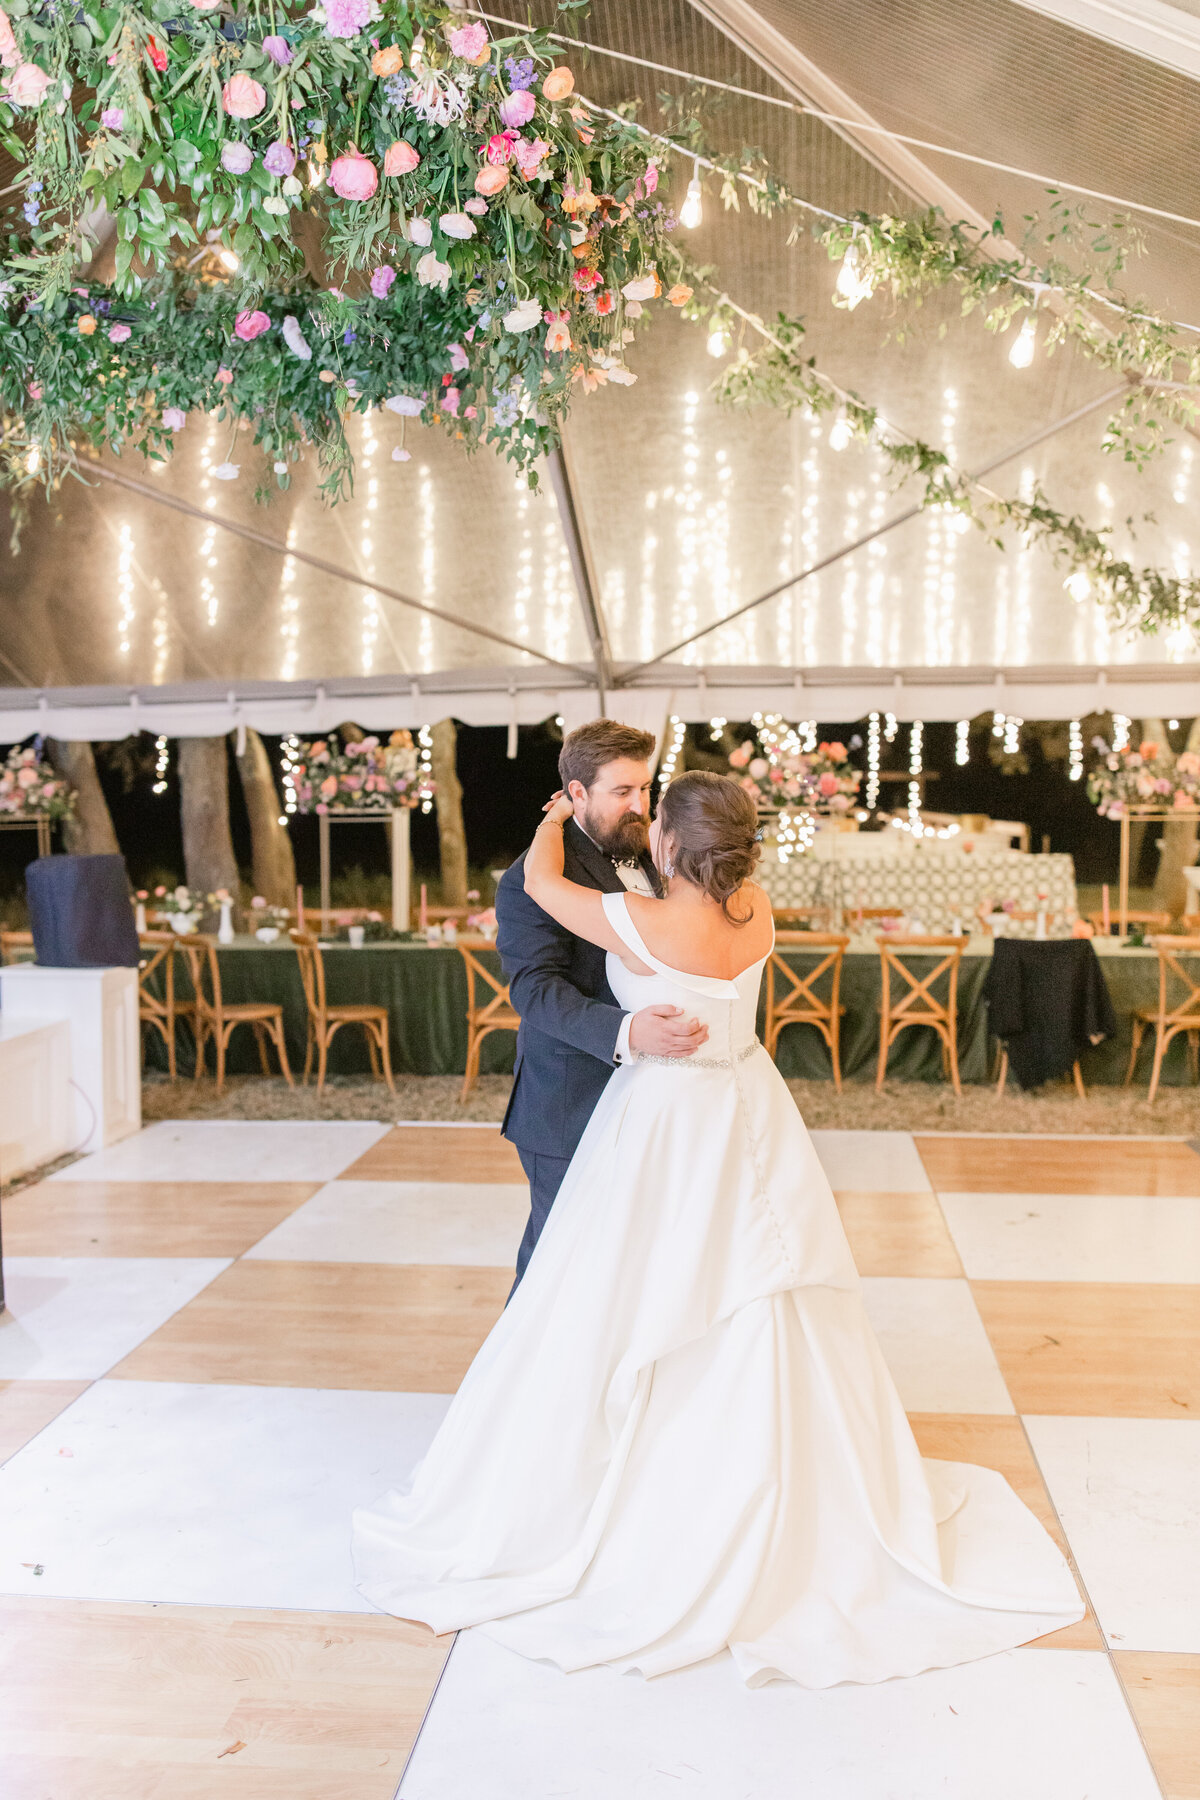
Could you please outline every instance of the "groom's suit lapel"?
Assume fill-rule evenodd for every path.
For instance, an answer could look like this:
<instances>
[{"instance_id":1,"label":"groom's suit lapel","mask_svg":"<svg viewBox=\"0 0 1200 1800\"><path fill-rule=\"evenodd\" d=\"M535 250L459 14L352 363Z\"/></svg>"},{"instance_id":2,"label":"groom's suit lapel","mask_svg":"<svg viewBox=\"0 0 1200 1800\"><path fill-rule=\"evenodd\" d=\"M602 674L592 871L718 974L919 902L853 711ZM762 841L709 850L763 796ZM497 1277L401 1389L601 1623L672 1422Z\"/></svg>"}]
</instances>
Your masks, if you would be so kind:
<instances>
[{"instance_id":1,"label":"groom's suit lapel","mask_svg":"<svg viewBox=\"0 0 1200 1800\"><path fill-rule=\"evenodd\" d=\"M573 860L580 865L597 888L603 892L614 892L623 891L624 886L610 857L604 854L578 825L574 819L569 819L565 827L567 841Z\"/></svg>"}]
</instances>

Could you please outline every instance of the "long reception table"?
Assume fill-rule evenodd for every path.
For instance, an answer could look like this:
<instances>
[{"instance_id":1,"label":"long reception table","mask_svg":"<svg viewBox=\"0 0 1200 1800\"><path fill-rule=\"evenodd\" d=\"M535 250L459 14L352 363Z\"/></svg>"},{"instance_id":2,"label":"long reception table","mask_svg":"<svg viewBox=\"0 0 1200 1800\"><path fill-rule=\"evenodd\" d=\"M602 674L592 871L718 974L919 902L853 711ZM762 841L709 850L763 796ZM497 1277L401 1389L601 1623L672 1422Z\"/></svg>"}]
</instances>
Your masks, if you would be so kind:
<instances>
[{"instance_id":1,"label":"long reception table","mask_svg":"<svg viewBox=\"0 0 1200 1800\"><path fill-rule=\"evenodd\" d=\"M324 945L328 1003L368 1002L387 1006L391 1020L391 1054L395 1071L423 1075L461 1075L465 1066L467 986L464 961L456 949L417 941L352 947L341 944ZM294 1071L303 1067L305 1039L304 999L294 950L284 941L268 946L246 937L218 950L224 999L278 1002L283 1008L288 1051ZM1157 958L1153 950L1095 941L1119 1024L1115 1038L1085 1053L1081 1063L1087 1083L1117 1085L1123 1080L1129 1053L1133 1011L1157 1003ZM874 1077L878 1045L879 959L873 938L853 939L842 966L842 1068L846 1078ZM960 1069L963 1081L985 1082L991 1073L992 1053L982 989L990 963L991 939L971 938L960 969L958 1019ZM940 1046L928 1028L904 1031L889 1059L889 1079L941 1080ZM792 1026L782 1034L777 1062L787 1077L826 1078L830 1072L828 1053L813 1027ZM369 1068L363 1034L351 1027L338 1032L330 1051L330 1074L366 1074ZM481 1070L486 1075L512 1072L515 1035L495 1032L483 1043ZM227 1066L232 1074L261 1070L253 1034L245 1027L235 1032ZM1189 1081L1183 1035L1170 1046L1162 1081L1177 1086ZM151 1068L166 1069L165 1049L157 1033L148 1033L147 1059ZM181 1072L191 1073L191 1039L186 1023L178 1027ZM1136 1080L1148 1080L1152 1047L1146 1042ZM807 953L790 945L781 954L800 967ZM177 994L189 993L181 958L176 967ZM497 952L475 952L499 974ZM760 999L759 1027L762 1031L764 1001Z\"/></svg>"}]
</instances>

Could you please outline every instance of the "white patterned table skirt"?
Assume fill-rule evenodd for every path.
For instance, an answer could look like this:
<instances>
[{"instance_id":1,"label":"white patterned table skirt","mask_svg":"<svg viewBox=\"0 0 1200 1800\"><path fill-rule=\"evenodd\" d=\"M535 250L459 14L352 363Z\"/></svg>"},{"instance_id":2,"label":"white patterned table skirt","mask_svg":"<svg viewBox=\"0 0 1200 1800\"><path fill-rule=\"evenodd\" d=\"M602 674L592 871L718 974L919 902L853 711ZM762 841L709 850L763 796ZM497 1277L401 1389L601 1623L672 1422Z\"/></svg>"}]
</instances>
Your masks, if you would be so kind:
<instances>
[{"instance_id":1,"label":"white patterned table skirt","mask_svg":"<svg viewBox=\"0 0 1200 1800\"><path fill-rule=\"evenodd\" d=\"M921 849L905 856L845 855L829 862L800 854L781 864L769 846L755 876L777 907L820 907L851 912L857 908L892 907L930 932L948 931L956 921L973 925L981 902L989 899L997 910L1007 901L1022 911L1036 911L1043 891L1052 929L1068 928L1077 915L1077 897L1073 859L1069 854L1024 854L1013 851L997 851L924 854ZM1036 927L1032 920L1011 926L1011 935L1033 936Z\"/></svg>"}]
</instances>

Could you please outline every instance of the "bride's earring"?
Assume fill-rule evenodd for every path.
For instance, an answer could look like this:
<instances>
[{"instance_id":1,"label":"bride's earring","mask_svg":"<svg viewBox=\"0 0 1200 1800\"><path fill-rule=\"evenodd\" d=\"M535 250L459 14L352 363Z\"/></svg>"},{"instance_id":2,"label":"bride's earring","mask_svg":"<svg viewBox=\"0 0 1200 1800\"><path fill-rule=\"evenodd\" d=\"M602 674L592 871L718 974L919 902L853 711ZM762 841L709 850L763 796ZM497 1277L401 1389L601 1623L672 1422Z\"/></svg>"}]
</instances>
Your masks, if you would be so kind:
<instances>
[{"instance_id":1,"label":"bride's earring","mask_svg":"<svg viewBox=\"0 0 1200 1800\"><path fill-rule=\"evenodd\" d=\"M675 872L675 868L672 860L668 854L664 860L664 876L668 881L673 878Z\"/></svg>"}]
</instances>

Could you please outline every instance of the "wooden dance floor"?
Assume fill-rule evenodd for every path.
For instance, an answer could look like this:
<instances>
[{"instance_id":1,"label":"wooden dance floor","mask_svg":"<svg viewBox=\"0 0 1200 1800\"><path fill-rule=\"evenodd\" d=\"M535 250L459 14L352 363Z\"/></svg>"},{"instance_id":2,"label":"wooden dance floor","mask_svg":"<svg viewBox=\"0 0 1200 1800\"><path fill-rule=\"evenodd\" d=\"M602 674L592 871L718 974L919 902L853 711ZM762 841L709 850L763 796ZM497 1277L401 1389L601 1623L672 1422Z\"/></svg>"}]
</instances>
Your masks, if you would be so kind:
<instances>
[{"instance_id":1,"label":"wooden dance floor","mask_svg":"<svg viewBox=\"0 0 1200 1800\"><path fill-rule=\"evenodd\" d=\"M373 1611L351 1585L350 1512L407 1477L505 1299L526 1208L520 1165L495 1128L336 1123L164 1122L3 1202L7 1310L0 1318L0 1795L16 1800L702 1800L1200 1800L1200 1155L1179 1141L815 1134L864 1283L871 1318L924 1452L999 1468L1070 1555L1090 1605L1085 1621L1017 1650L913 1679L808 1692L782 1682L748 1693L725 1657L651 1682L602 1670L565 1677L467 1632L452 1644Z\"/></svg>"}]
</instances>

